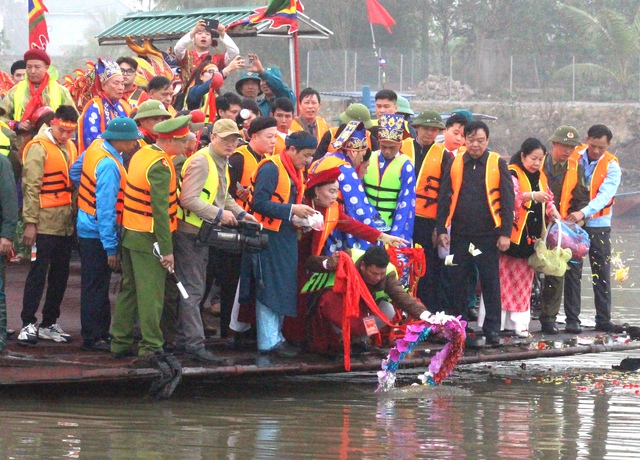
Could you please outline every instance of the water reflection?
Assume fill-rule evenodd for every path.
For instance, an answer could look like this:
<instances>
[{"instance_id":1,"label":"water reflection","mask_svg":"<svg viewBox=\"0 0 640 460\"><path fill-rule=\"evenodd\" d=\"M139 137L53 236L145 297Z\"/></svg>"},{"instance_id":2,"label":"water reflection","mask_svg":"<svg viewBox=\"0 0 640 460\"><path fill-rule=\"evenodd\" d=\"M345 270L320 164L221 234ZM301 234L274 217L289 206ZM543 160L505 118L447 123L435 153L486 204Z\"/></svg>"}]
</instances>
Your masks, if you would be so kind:
<instances>
[{"instance_id":1,"label":"water reflection","mask_svg":"<svg viewBox=\"0 0 640 460\"><path fill-rule=\"evenodd\" d=\"M416 380L417 370L399 373L399 379L405 387L390 395L375 394L376 376L372 373L310 377L231 379L197 385L187 382L180 387L172 400L155 404L143 400L148 385L114 388L110 386L87 388L0 390L0 457L28 459L206 459L466 459L636 459L640 457L640 390L615 382L604 373L627 356L640 357L640 351L536 360L521 368L519 363L462 366L442 388L407 387ZM626 284L614 286L613 321L628 320L640 323L637 300L640 283L640 261L635 258L638 236L626 231L615 250L623 250L631 268L631 279ZM589 283L583 283L583 317L592 318L594 314ZM640 384L640 374L615 374L616 381Z\"/></svg>"}]
</instances>

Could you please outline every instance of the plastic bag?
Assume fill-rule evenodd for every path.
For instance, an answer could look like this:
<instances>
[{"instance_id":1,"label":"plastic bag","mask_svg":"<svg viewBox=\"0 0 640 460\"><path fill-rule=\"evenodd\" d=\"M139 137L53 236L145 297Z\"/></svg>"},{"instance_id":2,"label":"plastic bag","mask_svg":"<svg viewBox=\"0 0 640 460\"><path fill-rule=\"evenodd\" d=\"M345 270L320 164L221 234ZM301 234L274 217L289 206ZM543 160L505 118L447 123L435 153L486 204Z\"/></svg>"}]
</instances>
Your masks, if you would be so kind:
<instances>
[{"instance_id":1,"label":"plastic bag","mask_svg":"<svg viewBox=\"0 0 640 460\"><path fill-rule=\"evenodd\" d=\"M557 225L558 229L556 231L557 240L554 247L548 240L549 232L546 234L544 239L538 239L534 245L534 254L529 257L528 264L535 270L551 276L563 276L568 268L567 263L571 260L572 254L571 250L567 248L561 248L564 241L563 227Z\"/></svg>"},{"instance_id":2,"label":"plastic bag","mask_svg":"<svg viewBox=\"0 0 640 460\"><path fill-rule=\"evenodd\" d=\"M549 229L547 235L547 243L549 247L555 247L558 242L559 228L562 227L561 232L562 236L560 246L564 249L569 249L572 254L571 260L579 262L588 254L590 246L590 241L588 233L577 224L564 221L556 221Z\"/></svg>"}]
</instances>

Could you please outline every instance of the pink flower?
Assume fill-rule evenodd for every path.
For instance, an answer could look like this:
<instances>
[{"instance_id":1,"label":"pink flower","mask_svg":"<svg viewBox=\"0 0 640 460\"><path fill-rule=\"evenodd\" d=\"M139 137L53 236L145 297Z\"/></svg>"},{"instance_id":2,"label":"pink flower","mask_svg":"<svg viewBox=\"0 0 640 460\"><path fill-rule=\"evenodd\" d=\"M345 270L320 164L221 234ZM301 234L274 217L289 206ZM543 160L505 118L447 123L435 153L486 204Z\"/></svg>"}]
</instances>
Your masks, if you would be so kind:
<instances>
[{"instance_id":1,"label":"pink flower","mask_svg":"<svg viewBox=\"0 0 640 460\"><path fill-rule=\"evenodd\" d=\"M410 342L407 341L403 339L399 339L397 340L396 341L396 347L399 352L406 352L410 343Z\"/></svg>"},{"instance_id":2,"label":"pink flower","mask_svg":"<svg viewBox=\"0 0 640 460\"><path fill-rule=\"evenodd\" d=\"M423 322L422 323L416 324L411 324L407 326L407 333L412 332L410 333L415 333L419 334L426 328L427 324Z\"/></svg>"},{"instance_id":3,"label":"pink flower","mask_svg":"<svg viewBox=\"0 0 640 460\"><path fill-rule=\"evenodd\" d=\"M407 330L404 339L405 340L409 342L416 342L418 339L421 333Z\"/></svg>"},{"instance_id":4,"label":"pink flower","mask_svg":"<svg viewBox=\"0 0 640 460\"><path fill-rule=\"evenodd\" d=\"M389 357L388 355L389 360L394 362L398 362L400 357L400 353L397 348L392 348L389 352Z\"/></svg>"}]
</instances>

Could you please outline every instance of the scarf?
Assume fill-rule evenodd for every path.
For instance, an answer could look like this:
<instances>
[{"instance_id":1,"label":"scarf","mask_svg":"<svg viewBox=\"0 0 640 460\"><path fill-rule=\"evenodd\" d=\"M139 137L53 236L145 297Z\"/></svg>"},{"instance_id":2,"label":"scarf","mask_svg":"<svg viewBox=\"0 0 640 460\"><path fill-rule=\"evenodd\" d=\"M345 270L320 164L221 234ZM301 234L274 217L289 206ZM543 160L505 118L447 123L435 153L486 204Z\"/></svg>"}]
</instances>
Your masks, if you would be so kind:
<instances>
[{"instance_id":1,"label":"scarf","mask_svg":"<svg viewBox=\"0 0 640 460\"><path fill-rule=\"evenodd\" d=\"M296 200L295 204L301 204L304 192L303 186L302 175L301 171L298 171L294 166L289 155L285 150L279 155L286 170L293 182L297 190Z\"/></svg>"},{"instance_id":2,"label":"scarf","mask_svg":"<svg viewBox=\"0 0 640 460\"><path fill-rule=\"evenodd\" d=\"M158 135L152 132L141 126L139 126L138 129L143 135L144 137L149 139L153 141L154 144L157 141Z\"/></svg>"},{"instance_id":3,"label":"scarf","mask_svg":"<svg viewBox=\"0 0 640 460\"><path fill-rule=\"evenodd\" d=\"M48 86L50 79L50 75L46 72L44 79L40 83L38 88L35 88L35 85L30 81L28 81L28 86L31 97L25 108L23 115L20 121L23 122L29 120L33 114L35 110L44 105L44 101L42 96L44 91Z\"/></svg>"},{"instance_id":4,"label":"scarf","mask_svg":"<svg viewBox=\"0 0 640 460\"><path fill-rule=\"evenodd\" d=\"M359 307L361 298L370 310L378 317L384 320L387 325L393 326L386 317L379 309L371 293L350 256L343 251L339 251L339 259L334 282L333 291L337 293L342 293L344 306L342 324L342 329L344 352L344 362L345 370L350 371L350 323L351 319L359 317L360 308Z\"/></svg>"}]
</instances>

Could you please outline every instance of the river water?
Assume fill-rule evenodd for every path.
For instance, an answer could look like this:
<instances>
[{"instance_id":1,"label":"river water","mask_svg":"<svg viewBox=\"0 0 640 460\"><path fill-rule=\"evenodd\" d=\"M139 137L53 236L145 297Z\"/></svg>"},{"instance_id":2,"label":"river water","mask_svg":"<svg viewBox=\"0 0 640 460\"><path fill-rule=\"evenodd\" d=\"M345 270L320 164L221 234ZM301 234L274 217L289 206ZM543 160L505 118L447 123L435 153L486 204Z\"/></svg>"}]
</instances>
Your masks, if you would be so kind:
<instances>
[{"instance_id":1,"label":"river water","mask_svg":"<svg viewBox=\"0 0 640 460\"><path fill-rule=\"evenodd\" d=\"M627 356L640 357L640 351L462 366L440 387L411 386L419 370L399 371L399 389L390 394L376 394L376 373L355 373L324 376L237 378L204 383L183 383L171 400L153 404L144 398L148 385L112 388L107 386L5 389L0 394L0 458L31 459L81 458L86 459L326 459L510 459L521 458L558 459L640 459L640 374L614 372L610 368ZM614 250L621 252L632 276L624 283L614 283L614 321L640 324L637 298L640 291L640 260L635 259L639 238L631 228L614 235ZM588 281L583 283L583 318L593 320L592 294Z\"/></svg>"}]
</instances>

